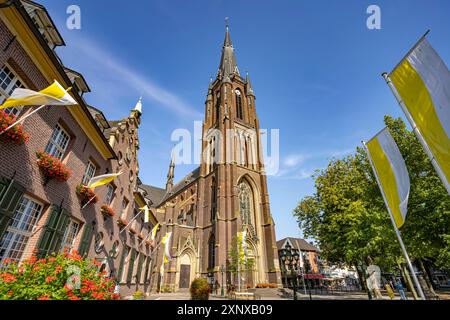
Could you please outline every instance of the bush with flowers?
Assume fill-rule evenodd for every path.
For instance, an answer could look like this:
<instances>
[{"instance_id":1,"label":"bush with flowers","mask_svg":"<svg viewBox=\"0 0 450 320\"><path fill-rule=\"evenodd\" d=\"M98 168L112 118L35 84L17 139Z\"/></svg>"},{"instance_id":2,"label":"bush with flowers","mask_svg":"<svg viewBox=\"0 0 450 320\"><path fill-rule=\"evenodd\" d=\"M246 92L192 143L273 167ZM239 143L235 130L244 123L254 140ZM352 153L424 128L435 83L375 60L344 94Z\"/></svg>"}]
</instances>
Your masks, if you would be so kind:
<instances>
[{"instance_id":1,"label":"bush with flowers","mask_svg":"<svg viewBox=\"0 0 450 320\"><path fill-rule=\"evenodd\" d=\"M85 185L81 184L77 186L76 191L78 195L79 195L83 202L87 203L89 201L93 204L97 203L99 199L92 188L89 188Z\"/></svg>"},{"instance_id":2,"label":"bush with flowers","mask_svg":"<svg viewBox=\"0 0 450 320\"><path fill-rule=\"evenodd\" d=\"M101 213L106 217L112 217L116 214L115 213L111 207L105 204L104 203L101 207Z\"/></svg>"},{"instance_id":3,"label":"bush with flowers","mask_svg":"<svg viewBox=\"0 0 450 320\"><path fill-rule=\"evenodd\" d=\"M5 259L4 266L0 272L0 300L118 300L120 296L114 293L115 284L114 279L106 278L105 272L99 273L99 262L83 259L77 252L49 256L43 259L39 259L33 257L19 264Z\"/></svg>"},{"instance_id":4,"label":"bush with flowers","mask_svg":"<svg viewBox=\"0 0 450 320\"><path fill-rule=\"evenodd\" d=\"M20 145L28 142L29 137L28 134L23 131L23 124L17 124L6 132L0 135L0 140L8 142L12 142L15 144ZM4 111L0 110L0 134L2 132L16 121L16 117L11 115L6 114Z\"/></svg>"}]
</instances>

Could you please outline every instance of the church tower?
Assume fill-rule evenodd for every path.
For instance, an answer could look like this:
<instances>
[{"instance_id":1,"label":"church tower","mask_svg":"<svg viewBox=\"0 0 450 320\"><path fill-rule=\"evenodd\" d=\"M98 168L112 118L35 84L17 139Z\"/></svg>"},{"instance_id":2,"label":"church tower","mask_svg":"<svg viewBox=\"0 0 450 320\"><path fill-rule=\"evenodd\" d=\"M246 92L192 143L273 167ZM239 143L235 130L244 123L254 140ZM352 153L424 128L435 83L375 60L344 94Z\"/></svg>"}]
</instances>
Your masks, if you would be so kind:
<instances>
[{"instance_id":1,"label":"church tower","mask_svg":"<svg viewBox=\"0 0 450 320\"><path fill-rule=\"evenodd\" d=\"M209 258L202 261L202 269L208 271L209 277L213 276L220 283L220 267L230 265L230 252L233 240L239 232L245 231L246 237L247 257L253 261L253 267L243 277L247 285L252 287L259 283L280 283L280 278L274 224L270 211L269 198L263 159L259 122L256 111L255 96L248 73L243 77L239 70L227 22L221 57L216 79L210 81L205 106L205 116L203 128L202 162L200 168L199 188L203 196L200 215L206 232L202 242L209 245L203 249L203 256ZM233 275L227 274L227 281L236 283Z\"/></svg>"},{"instance_id":2,"label":"church tower","mask_svg":"<svg viewBox=\"0 0 450 320\"><path fill-rule=\"evenodd\" d=\"M147 186L148 193L156 204L153 208L161 224L160 237L169 232L172 234L168 248L172 259L164 264L164 250L156 248L156 254L151 287L153 291L167 290L172 291L187 288L196 277L206 277L211 285L222 284L222 270L226 275L223 285L232 284L253 287L260 283L273 283L281 285L274 224L270 211L269 198L265 173L259 123L256 111L255 96L248 74L244 78L239 71L229 29L227 25L217 76L210 81L205 102L205 116L202 129L202 160L200 166L174 184L174 162L172 157L165 189ZM238 282L231 253L236 244L237 234L245 234L246 257L251 265L241 276L245 281Z\"/></svg>"}]
</instances>

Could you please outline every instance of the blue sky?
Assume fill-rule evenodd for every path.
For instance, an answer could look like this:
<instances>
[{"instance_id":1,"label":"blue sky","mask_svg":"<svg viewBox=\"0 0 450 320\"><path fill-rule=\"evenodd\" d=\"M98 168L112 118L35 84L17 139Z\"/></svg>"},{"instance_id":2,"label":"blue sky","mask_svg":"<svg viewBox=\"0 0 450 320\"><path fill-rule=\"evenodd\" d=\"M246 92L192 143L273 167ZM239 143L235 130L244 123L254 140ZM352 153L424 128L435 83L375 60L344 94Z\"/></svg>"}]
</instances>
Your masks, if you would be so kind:
<instances>
[{"instance_id":1,"label":"blue sky","mask_svg":"<svg viewBox=\"0 0 450 320\"><path fill-rule=\"evenodd\" d=\"M429 40L446 62L450 61L450 43L448 39L450 2L433 0L362 1L358 0L336 1L217 1L110 1L38 0L48 9L68 45L57 50L64 63L84 75L93 91L84 97L91 104L103 110L108 119L118 119L126 116L142 93L144 113L140 134L142 145L139 155L141 179L147 184L164 186L173 142L170 138L174 129L185 128L193 132L193 121L202 119L209 78L216 75L224 33L224 18L229 16L231 34L241 72L249 71L256 97L256 106L262 128L280 129L280 173L268 177L272 213L276 223L277 238L302 235L291 213L301 198L314 192L313 181L310 177L314 170L325 167L329 160L351 153L362 139L367 139L383 128L383 115L403 116L381 75L381 71L390 71L425 31L431 29ZM81 30L66 29L66 9L71 3L81 7ZM371 3L381 7L381 30L370 30L366 28L367 8ZM194 165L180 165L176 167L176 181L193 169Z\"/></svg>"}]
</instances>

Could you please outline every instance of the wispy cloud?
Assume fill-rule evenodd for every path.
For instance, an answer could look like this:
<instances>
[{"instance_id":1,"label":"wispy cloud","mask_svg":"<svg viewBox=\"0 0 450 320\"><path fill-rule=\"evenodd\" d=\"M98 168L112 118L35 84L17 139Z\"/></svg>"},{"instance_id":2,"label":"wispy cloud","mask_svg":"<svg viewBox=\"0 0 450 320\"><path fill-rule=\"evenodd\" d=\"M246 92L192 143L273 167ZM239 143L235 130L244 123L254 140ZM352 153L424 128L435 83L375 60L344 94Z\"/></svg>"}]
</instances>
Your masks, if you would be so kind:
<instances>
[{"instance_id":1,"label":"wispy cloud","mask_svg":"<svg viewBox=\"0 0 450 320\"><path fill-rule=\"evenodd\" d=\"M86 64L86 68L90 68L92 72L98 75L99 79L95 79L105 83L96 84L96 86L105 92L96 92L97 95L102 95L109 101L114 101L114 97L118 97L125 92L134 92L137 94L142 94L145 98L149 98L156 102L156 104L172 112L179 117L187 117L192 119L201 118L202 114L185 101L175 93L159 85L149 77L132 68L101 48L92 41L84 37L80 37L71 41L71 49L75 49L83 59L90 62Z\"/></svg>"},{"instance_id":2,"label":"wispy cloud","mask_svg":"<svg viewBox=\"0 0 450 320\"><path fill-rule=\"evenodd\" d=\"M350 149L336 150L331 150L314 153L304 153L290 154L284 157L281 162L280 168L277 173L272 176L275 178L289 180L302 180L311 178L317 169L323 169L323 161L345 156L353 152L355 149Z\"/></svg>"}]
</instances>

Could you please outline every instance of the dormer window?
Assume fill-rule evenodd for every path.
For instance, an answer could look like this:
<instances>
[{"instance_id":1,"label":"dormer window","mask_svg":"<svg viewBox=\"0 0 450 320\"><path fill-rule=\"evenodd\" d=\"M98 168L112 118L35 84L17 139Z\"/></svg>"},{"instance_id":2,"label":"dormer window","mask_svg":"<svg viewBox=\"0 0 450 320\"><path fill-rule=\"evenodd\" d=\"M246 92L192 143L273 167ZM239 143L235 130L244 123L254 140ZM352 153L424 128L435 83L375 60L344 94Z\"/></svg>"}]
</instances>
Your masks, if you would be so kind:
<instances>
[{"instance_id":1,"label":"dormer window","mask_svg":"<svg viewBox=\"0 0 450 320\"><path fill-rule=\"evenodd\" d=\"M22 0L21 2L40 33L50 48L54 49L57 46L61 46L65 45L64 41L62 37L58 31L50 16L44 6L28 0Z\"/></svg>"}]
</instances>

